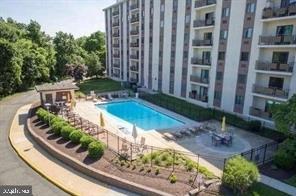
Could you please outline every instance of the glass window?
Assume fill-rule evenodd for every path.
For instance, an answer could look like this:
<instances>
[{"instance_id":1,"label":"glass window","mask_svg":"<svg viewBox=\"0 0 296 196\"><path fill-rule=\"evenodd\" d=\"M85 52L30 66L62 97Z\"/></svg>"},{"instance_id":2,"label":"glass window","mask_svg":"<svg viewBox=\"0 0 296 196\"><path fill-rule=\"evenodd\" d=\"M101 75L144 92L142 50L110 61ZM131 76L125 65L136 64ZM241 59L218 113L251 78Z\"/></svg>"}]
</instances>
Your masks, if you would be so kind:
<instances>
[{"instance_id":1,"label":"glass window","mask_svg":"<svg viewBox=\"0 0 296 196\"><path fill-rule=\"evenodd\" d=\"M238 77L238 83L241 84L245 84L246 82L246 78L248 77L244 74L239 74Z\"/></svg>"},{"instance_id":2,"label":"glass window","mask_svg":"<svg viewBox=\"0 0 296 196\"><path fill-rule=\"evenodd\" d=\"M163 27L164 23L162 19L160 22L160 27Z\"/></svg>"},{"instance_id":3,"label":"glass window","mask_svg":"<svg viewBox=\"0 0 296 196\"><path fill-rule=\"evenodd\" d=\"M217 99L221 99L221 92L219 91L215 91L214 94L214 98Z\"/></svg>"},{"instance_id":4,"label":"glass window","mask_svg":"<svg viewBox=\"0 0 296 196\"><path fill-rule=\"evenodd\" d=\"M240 60L243 61L248 61L249 59L249 52L241 52L241 56Z\"/></svg>"},{"instance_id":5,"label":"glass window","mask_svg":"<svg viewBox=\"0 0 296 196\"><path fill-rule=\"evenodd\" d=\"M220 39L224 40L227 39L228 31L226 30L221 30L220 33Z\"/></svg>"},{"instance_id":6,"label":"glass window","mask_svg":"<svg viewBox=\"0 0 296 196\"><path fill-rule=\"evenodd\" d=\"M161 12L164 12L164 4L162 4L161 7L160 11L161 9Z\"/></svg>"},{"instance_id":7,"label":"glass window","mask_svg":"<svg viewBox=\"0 0 296 196\"><path fill-rule=\"evenodd\" d=\"M251 38L252 36L253 28L244 28L243 31L243 38Z\"/></svg>"},{"instance_id":8,"label":"glass window","mask_svg":"<svg viewBox=\"0 0 296 196\"><path fill-rule=\"evenodd\" d=\"M218 55L218 60L225 60L225 52L219 52Z\"/></svg>"},{"instance_id":9,"label":"glass window","mask_svg":"<svg viewBox=\"0 0 296 196\"><path fill-rule=\"evenodd\" d=\"M292 35L293 27L293 25L285 25L283 26L277 26L276 36L277 34L277 36L288 35Z\"/></svg>"},{"instance_id":10,"label":"glass window","mask_svg":"<svg viewBox=\"0 0 296 196\"><path fill-rule=\"evenodd\" d=\"M189 23L190 21L190 15L186 15L185 22L185 23Z\"/></svg>"},{"instance_id":11,"label":"glass window","mask_svg":"<svg viewBox=\"0 0 296 196\"><path fill-rule=\"evenodd\" d=\"M284 79L285 78L271 77L269 79L269 88L272 88L283 89Z\"/></svg>"},{"instance_id":12,"label":"glass window","mask_svg":"<svg viewBox=\"0 0 296 196\"><path fill-rule=\"evenodd\" d=\"M254 13L255 11L255 3L248 3L246 7L246 12L249 13Z\"/></svg>"},{"instance_id":13,"label":"glass window","mask_svg":"<svg viewBox=\"0 0 296 196\"><path fill-rule=\"evenodd\" d=\"M221 81L223 77L223 76L222 72L217 72L216 76L216 80L217 80Z\"/></svg>"},{"instance_id":14,"label":"glass window","mask_svg":"<svg viewBox=\"0 0 296 196\"><path fill-rule=\"evenodd\" d=\"M289 52L273 52L272 61L272 63L274 63L287 64L288 62L288 60Z\"/></svg>"},{"instance_id":15,"label":"glass window","mask_svg":"<svg viewBox=\"0 0 296 196\"><path fill-rule=\"evenodd\" d=\"M224 8L222 10L222 17L228 17L229 16L230 8L228 7Z\"/></svg>"},{"instance_id":16,"label":"glass window","mask_svg":"<svg viewBox=\"0 0 296 196\"><path fill-rule=\"evenodd\" d=\"M235 104L238 105L242 105L244 101L244 96L236 95L235 98Z\"/></svg>"}]
</instances>

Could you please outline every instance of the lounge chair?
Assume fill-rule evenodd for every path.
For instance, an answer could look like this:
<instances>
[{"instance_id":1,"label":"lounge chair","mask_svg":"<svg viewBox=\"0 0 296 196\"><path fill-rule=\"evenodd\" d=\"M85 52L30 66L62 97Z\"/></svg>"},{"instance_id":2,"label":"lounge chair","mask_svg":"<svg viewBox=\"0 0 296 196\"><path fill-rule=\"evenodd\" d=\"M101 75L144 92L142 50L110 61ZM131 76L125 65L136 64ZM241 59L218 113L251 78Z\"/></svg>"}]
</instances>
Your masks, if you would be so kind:
<instances>
[{"instance_id":1,"label":"lounge chair","mask_svg":"<svg viewBox=\"0 0 296 196\"><path fill-rule=\"evenodd\" d=\"M167 140L176 141L176 137L170 133L164 133L163 135Z\"/></svg>"},{"instance_id":2,"label":"lounge chair","mask_svg":"<svg viewBox=\"0 0 296 196\"><path fill-rule=\"evenodd\" d=\"M181 131L179 132L185 136L190 136L191 135L190 131L186 129L182 129L183 130L179 130Z\"/></svg>"},{"instance_id":3,"label":"lounge chair","mask_svg":"<svg viewBox=\"0 0 296 196\"><path fill-rule=\"evenodd\" d=\"M107 95L109 100L113 100L113 98L111 94L109 92L108 95Z\"/></svg>"},{"instance_id":4,"label":"lounge chair","mask_svg":"<svg viewBox=\"0 0 296 196\"><path fill-rule=\"evenodd\" d=\"M200 127L192 127L188 129L191 133L196 135L197 134L200 132Z\"/></svg>"},{"instance_id":5,"label":"lounge chair","mask_svg":"<svg viewBox=\"0 0 296 196\"><path fill-rule=\"evenodd\" d=\"M179 131L175 131L175 132L170 133L177 138L182 138L183 136Z\"/></svg>"}]
</instances>

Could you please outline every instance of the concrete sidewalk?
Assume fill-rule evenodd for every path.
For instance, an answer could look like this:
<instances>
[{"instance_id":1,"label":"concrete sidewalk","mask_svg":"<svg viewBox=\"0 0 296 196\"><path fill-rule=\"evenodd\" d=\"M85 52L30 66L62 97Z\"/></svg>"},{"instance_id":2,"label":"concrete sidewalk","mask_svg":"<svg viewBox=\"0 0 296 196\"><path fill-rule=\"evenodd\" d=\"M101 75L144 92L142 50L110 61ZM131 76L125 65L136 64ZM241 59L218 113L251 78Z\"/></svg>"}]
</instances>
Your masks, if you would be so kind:
<instances>
[{"instance_id":1,"label":"concrete sidewalk","mask_svg":"<svg viewBox=\"0 0 296 196\"><path fill-rule=\"evenodd\" d=\"M273 188L281 191L287 194L294 196L296 195L296 188L280 181L269 177L261 174L260 182Z\"/></svg>"},{"instance_id":2,"label":"concrete sidewalk","mask_svg":"<svg viewBox=\"0 0 296 196\"><path fill-rule=\"evenodd\" d=\"M21 158L31 167L40 174L60 188L73 195L88 195L86 196L95 195L113 195L133 195L133 193L107 185L108 184L101 183L73 169L54 158L50 155L31 139L27 132L24 131L26 121L27 113L31 105L27 105L20 108L17 112L13 120L9 136L11 143L13 147ZM33 187L34 190L34 184Z\"/></svg>"}]
</instances>

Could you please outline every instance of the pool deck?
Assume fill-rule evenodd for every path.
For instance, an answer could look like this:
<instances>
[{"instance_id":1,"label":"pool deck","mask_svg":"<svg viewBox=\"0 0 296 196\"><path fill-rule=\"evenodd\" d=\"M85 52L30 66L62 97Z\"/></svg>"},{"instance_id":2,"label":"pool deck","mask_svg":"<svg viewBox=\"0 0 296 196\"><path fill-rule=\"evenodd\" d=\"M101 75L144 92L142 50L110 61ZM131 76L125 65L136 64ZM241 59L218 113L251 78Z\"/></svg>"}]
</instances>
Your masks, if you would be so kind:
<instances>
[{"instance_id":1,"label":"pool deck","mask_svg":"<svg viewBox=\"0 0 296 196\"><path fill-rule=\"evenodd\" d=\"M186 152L193 155L200 154L199 161L201 165L206 167L216 175L221 177L224 162L224 158L228 157L261 145L262 145L272 141L270 140L240 129L226 125L227 127L232 129L240 140L244 145L244 149L236 149L242 151L224 152L222 148L217 148L203 144L203 141L206 133L200 135L187 137L176 141L169 141L163 137L163 133L172 131L180 128L173 128L169 130L156 130L144 131L138 128L138 133L137 142L139 142L141 137L145 137L146 144L152 146L163 148L167 148ZM127 122L117 118L107 112L100 109L94 105L103 102L82 101L78 101L74 110L74 111L82 117L98 125L99 125L99 115L100 111L103 111L105 123L106 124L105 128L109 131L133 143L134 139L131 135L133 125ZM184 122L184 127L198 126L202 124L168 110L162 108L140 99L136 100L158 111ZM211 120L207 122L213 126L220 127L220 122ZM197 161L197 157L195 156L188 157L196 161ZM118 127L125 127L124 131L119 130ZM123 101L120 98L112 101ZM122 99L127 101L128 99Z\"/></svg>"}]
</instances>

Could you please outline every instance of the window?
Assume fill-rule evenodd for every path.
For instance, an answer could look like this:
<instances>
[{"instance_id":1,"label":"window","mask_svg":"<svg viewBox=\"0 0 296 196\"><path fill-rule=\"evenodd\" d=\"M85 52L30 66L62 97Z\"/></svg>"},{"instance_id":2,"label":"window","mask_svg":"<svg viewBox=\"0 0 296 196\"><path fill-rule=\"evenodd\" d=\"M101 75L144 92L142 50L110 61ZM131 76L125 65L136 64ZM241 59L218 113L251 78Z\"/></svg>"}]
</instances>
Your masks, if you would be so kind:
<instances>
[{"instance_id":1,"label":"window","mask_svg":"<svg viewBox=\"0 0 296 196\"><path fill-rule=\"evenodd\" d=\"M164 8L165 10L164 5L165 4L162 4L160 9L162 13L163 11L164 13Z\"/></svg>"},{"instance_id":2,"label":"window","mask_svg":"<svg viewBox=\"0 0 296 196\"><path fill-rule=\"evenodd\" d=\"M223 76L222 72L217 72L216 76L216 80L221 81L223 77Z\"/></svg>"},{"instance_id":3,"label":"window","mask_svg":"<svg viewBox=\"0 0 296 196\"><path fill-rule=\"evenodd\" d=\"M214 99L221 99L221 92L219 91L215 91L214 94Z\"/></svg>"},{"instance_id":4,"label":"window","mask_svg":"<svg viewBox=\"0 0 296 196\"><path fill-rule=\"evenodd\" d=\"M285 78L271 77L269 79L269 88L272 88L283 89L284 79Z\"/></svg>"},{"instance_id":5,"label":"window","mask_svg":"<svg viewBox=\"0 0 296 196\"><path fill-rule=\"evenodd\" d=\"M236 95L235 98L235 104L238 105L243 105L244 100L244 96Z\"/></svg>"},{"instance_id":6,"label":"window","mask_svg":"<svg viewBox=\"0 0 296 196\"><path fill-rule=\"evenodd\" d=\"M246 7L246 12L249 13L254 13L255 11L255 3L248 3Z\"/></svg>"},{"instance_id":7,"label":"window","mask_svg":"<svg viewBox=\"0 0 296 196\"><path fill-rule=\"evenodd\" d=\"M218 55L218 60L225 60L225 52L219 52Z\"/></svg>"},{"instance_id":8,"label":"window","mask_svg":"<svg viewBox=\"0 0 296 196\"><path fill-rule=\"evenodd\" d=\"M226 30L221 30L220 33L220 39L225 40L227 39L228 31Z\"/></svg>"},{"instance_id":9,"label":"window","mask_svg":"<svg viewBox=\"0 0 296 196\"><path fill-rule=\"evenodd\" d=\"M222 17L228 17L230 12L230 8L228 6L227 8L223 8L222 11Z\"/></svg>"},{"instance_id":10,"label":"window","mask_svg":"<svg viewBox=\"0 0 296 196\"><path fill-rule=\"evenodd\" d=\"M238 77L238 83L241 84L245 84L246 82L246 77L248 77L244 74L239 74Z\"/></svg>"},{"instance_id":11,"label":"window","mask_svg":"<svg viewBox=\"0 0 296 196\"><path fill-rule=\"evenodd\" d=\"M276 34L277 36L288 35L292 35L293 27L293 25L287 25L283 26L277 26Z\"/></svg>"},{"instance_id":12,"label":"window","mask_svg":"<svg viewBox=\"0 0 296 196\"><path fill-rule=\"evenodd\" d=\"M160 22L160 27L163 27L164 25L164 21L162 19Z\"/></svg>"},{"instance_id":13,"label":"window","mask_svg":"<svg viewBox=\"0 0 296 196\"><path fill-rule=\"evenodd\" d=\"M272 63L274 63L287 64L288 62L288 60L289 52L273 52L272 61Z\"/></svg>"},{"instance_id":14,"label":"window","mask_svg":"<svg viewBox=\"0 0 296 196\"><path fill-rule=\"evenodd\" d=\"M253 28L244 28L243 31L243 38L251 38L252 36Z\"/></svg>"},{"instance_id":15,"label":"window","mask_svg":"<svg viewBox=\"0 0 296 196\"><path fill-rule=\"evenodd\" d=\"M249 59L249 52L241 52L241 56L240 60L243 61L248 61Z\"/></svg>"},{"instance_id":16,"label":"window","mask_svg":"<svg viewBox=\"0 0 296 196\"><path fill-rule=\"evenodd\" d=\"M186 15L185 19L185 23L189 23L190 21L190 15Z\"/></svg>"}]
</instances>

